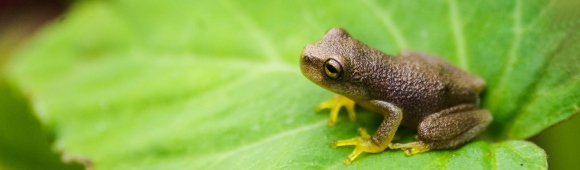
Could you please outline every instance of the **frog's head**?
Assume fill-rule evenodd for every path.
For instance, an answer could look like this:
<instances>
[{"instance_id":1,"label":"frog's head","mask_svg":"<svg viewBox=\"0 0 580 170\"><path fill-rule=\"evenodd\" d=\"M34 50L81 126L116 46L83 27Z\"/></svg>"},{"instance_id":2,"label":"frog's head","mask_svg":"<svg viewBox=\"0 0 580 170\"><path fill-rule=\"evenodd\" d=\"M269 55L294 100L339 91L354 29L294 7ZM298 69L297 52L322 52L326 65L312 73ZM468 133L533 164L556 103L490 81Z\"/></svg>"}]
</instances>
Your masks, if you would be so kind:
<instances>
[{"instance_id":1,"label":"frog's head","mask_svg":"<svg viewBox=\"0 0 580 170\"><path fill-rule=\"evenodd\" d=\"M353 100L363 100L367 98L368 90L361 85L361 76L364 72L362 68L363 63L360 56L363 56L365 45L353 38L342 28L331 28L320 41L306 46L301 54L300 61L301 70L304 76L320 86L336 93L347 97Z\"/></svg>"}]
</instances>

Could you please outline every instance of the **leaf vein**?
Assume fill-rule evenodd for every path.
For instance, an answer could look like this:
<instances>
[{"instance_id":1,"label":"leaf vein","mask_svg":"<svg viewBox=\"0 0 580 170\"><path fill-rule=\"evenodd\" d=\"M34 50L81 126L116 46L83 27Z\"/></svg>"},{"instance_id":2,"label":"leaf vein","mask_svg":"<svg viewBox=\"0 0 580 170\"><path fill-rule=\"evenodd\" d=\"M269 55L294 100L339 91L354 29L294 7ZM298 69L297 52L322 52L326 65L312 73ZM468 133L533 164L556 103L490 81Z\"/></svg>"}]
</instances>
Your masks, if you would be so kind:
<instances>
[{"instance_id":1,"label":"leaf vein","mask_svg":"<svg viewBox=\"0 0 580 170\"><path fill-rule=\"evenodd\" d=\"M509 150L513 153L524 159L529 163L533 162L533 159L531 155L525 154L519 151L523 148L528 145L520 145L518 146L513 146L507 147L505 148ZM543 166L536 164L531 164L535 167L538 167L538 169L543 169Z\"/></svg>"},{"instance_id":2,"label":"leaf vein","mask_svg":"<svg viewBox=\"0 0 580 170\"><path fill-rule=\"evenodd\" d=\"M229 151L211 155L204 158L202 159L215 159L215 163L217 163L226 158L249 149L261 146L263 144L271 142L282 138L302 132L311 129L322 126L326 124L326 120L322 120L324 121L320 121L300 127L282 132L277 134L260 140L255 142L251 143L245 145Z\"/></svg>"},{"instance_id":3,"label":"leaf vein","mask_svg":"<svg viewBox=\"0 0 580 170\"><path fill-rule=\"evenodd\" d=\"M497 154L496 150L495 152L496 146L492 144L493 145L489 145L489 144L487 145L490 153L491 154L494 156L491 156L491 167L492 165L491 169L496 170L498 169L497 166L498 163L496 158Z\"/></svg>"},{"instance_id":4,"label":"leaf vein","mask_svg":"<svg viewBox=\"0 0 580 170\"><path fill-rule=\"evenodd\" d=\"M459 66L463 69L468 70L468 58L466 50L465 39L462 26L461 25L461 20L459 17L458 9L457 4L455 0L448 0L449 8L450 20L451 28L454 38L456 44L457 54L457 61Z\"/></svg>"},{"instance_id":5,"label":"leaf vein","mask_svg":"<svg viewBox=\"0 0 580 170\"><path fill-rule=\"evenodd\" d=\"M399 49L404 49L408 48L408 45L406 39L398 27L393 20L390 14L391 13L389 13L385 11L381 11L377 6L375 2L370 0L365 0L366 5L367 5L380 20L383 25L393 37L394 37L395 41L399 47Z\"/></svg>"},{"instance_id":6,"label":"leaf vein","mask_svg":"<svg viewBox=\"0 0 580 170\"><path fill-rule=\"evenodd\" d=\"M563 38L555 49L549 53L549 57L542 61L542 65L539 69L534 77L540 77L535 79L531 86L526 88L526 90L523 90L529 93L524 94L522 103L520 106L514 113L521 113L515 115L511 117L511 120L516 120L520 117L523 117L522 110L525 110L532 103L534 98L530 97L532 92L536 93L537 96L539 86L538 82L549 76L549 72L545 71L548 67L548 64L553 60L555 55L564 48L566 48L565 44L571 40L569 38L574 36L578 32L574 31L577 29L570 29ZM568 83L573 83L576 79L580 77L580 76L573 76L561 83L557 86L550 89L564 88ZM514 121L509 121L505 128L506 129L504 136L511 132L515 125ZM572 28L577 28L576 26Z\"/></svg>"},{"instance_id":7,"label":"leaf vein","mask_svg":"<svg viewBox=\"0 0 580 170\"><path fill-rule=\"evenodd\" d=\"M233 4L233 1L225 1L229 3L225 3L226 7L230 9L234 13L233 17L234 17L242 23L248 29L251 34L255 38L259 41L260 45L258 47L263 50L266 59L272 62L277 62L280 60L281 56L276 47L273 46L273 41L267 37L265 32L258 26L256 22L249 17L247 11L241 10L236 8L236 4Z\"/></svg>"},{"instance_id":8,"label":"leaf vein","mask_svg":"<svg viewBox=\"0 0 580 170\"><path fill-rule=\"evenodd\" d=\"M516 0L516 4L514 8L513 30L514 36L510 49L508 53L508 59L501 77L498 83L498 85L495 89L496 94L491 96L496 96L503 92L506 87L507 89L507 84L511 76L515 64L518 60L518 51L520 47L520 43L522 38L523 32L521 20L521 0ZM491 108L495 108L497 102L491 101L490 106Z\"/></svg>"},{"instance_id":9,"label":"leaf vein","mask_svg":"<svg viewBox=\"0 0 580 170\"><path fill-rule=\"evenodd\" d=\"M200 55L196 55L195 58L190 57L190 56L169 58L165 59L165 58L156 59L154 63L149 60L143 60L146 62L150 62L157 65L171 65L180 64L203 65L213 65L217 63L221 66L227 66L234 69L246 69L254 71L270 71L293 72L298 73L298 67L284 62L274 62L276 61L268 62L258 62L240 59L237 57L223 56L223 58L214 58L207 56Z\"/></svg>"},{"instance_id":10,"label":"leaf vein","mask_svg":"<svg viewBox=\"0 0 580 170\"><path fill-rule=\"evenodd\" d=\"M533 21L532 20L529 24L525 25L525 29L530 28L534 26L540 22L542 17L545 15L547 15L550 10L548 9L552 8L552 7L556 1L548 1L548 4L544 6L540 12L536 16Z\"/></svg>"}]
</instances>

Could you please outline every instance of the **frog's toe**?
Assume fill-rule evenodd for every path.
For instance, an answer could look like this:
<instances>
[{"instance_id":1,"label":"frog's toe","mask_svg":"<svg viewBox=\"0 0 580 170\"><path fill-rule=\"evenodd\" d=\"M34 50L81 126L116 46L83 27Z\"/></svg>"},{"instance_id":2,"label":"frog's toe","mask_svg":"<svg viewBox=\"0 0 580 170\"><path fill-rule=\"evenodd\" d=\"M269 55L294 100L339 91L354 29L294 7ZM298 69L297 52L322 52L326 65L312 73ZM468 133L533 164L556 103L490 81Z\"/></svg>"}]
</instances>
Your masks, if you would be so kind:
<instances>
[{"instance_id":1,"label":"frog's toe","mask_svg":"<svg viewBox=\"0 0 580 170\"><path fill-rule=\"evenodd\" d=\"M370 139L371 136L365 131L367 130L363 128L359 128L358 131L361 136L345 140L342 140L334 141L331 143L331 147L335 148L341 146L359 145L360 144L366 142L367 140L371 142Z\"/></svg>"},{"instance_id":2,"label":"frog's toe","mask_svg":"<svg viewBox=\"0 0 580 170\"><path fill-rule=\"evenodd\" d=\"M358 128L357 130L359 134L359 136L360 134L362 138L370 139L372 137L367 133L366 129L365 129L361 127L362 128Z\"/></svg>"},{"instance_id":3,"label":"frog's toe","mask_svg":"<svg viewBox=\"0 0 580 170\"><path fill-rule=\"evenodd\" d=\"M354 109L355 107L355 102L349 99L348 100L348 101L343 102L343 106L347 109L347 112L349 116L349 119L352 121L356 121L356 113Z\"/></svg>"},{"instance_id":4,"label":"frog's toe","mask_svg":"<svg viewBox=\"0 0 580 170\"><path fill-rule=\"evenodd\" d=\"M405 151L405 154L409 156L415 154L425 152L430 150L429 146L425 143L421 141L414 141L416 142L412 142L403 144L399 143L391 144L389 147L389 148L394 149L401 149Z\"/></svg>"},{"instance_id":5,"label":"frog's toe","mask_svg":"<svg viewBox=\"0 0 580 170\"><path fill-rule=\"evenodd\" d=\"M331 147L335 148L341 146L355 146L355 148L351 154L342 162L346 164L346 165L350 164L353 160L357 158L360 154L364 152L373 153L378 153L383 151L387 148L378 145L373 142L368 134L365 129L361 128L359 128L359 132L361 136L345 140L343 140L335 141L331 143Z\"/></svg>"},{"instance_id":6,"label":"frog's toe","mask_svg":"<svg viewBox=\"0 0 580 170\"><path fill-rule=\"evenodd\" d=\"M356 149L355 149L348 157L343 160L343 163L346 165L348 165L357 157L364 151Z\"/></svg>"},{"instance_id":7,"label":"frog's toe","mask_svg":"<svg viewBox=\"0 0 580 170\"><path fill-rule=\"evenodd\" d=\"M317 112L321 111L325 109L331 109L335 106L336 102L337 95L336 97L336 95L334 96L329 100L321 103L315 106L315 111Z\"/></svg>"}]
</instances>

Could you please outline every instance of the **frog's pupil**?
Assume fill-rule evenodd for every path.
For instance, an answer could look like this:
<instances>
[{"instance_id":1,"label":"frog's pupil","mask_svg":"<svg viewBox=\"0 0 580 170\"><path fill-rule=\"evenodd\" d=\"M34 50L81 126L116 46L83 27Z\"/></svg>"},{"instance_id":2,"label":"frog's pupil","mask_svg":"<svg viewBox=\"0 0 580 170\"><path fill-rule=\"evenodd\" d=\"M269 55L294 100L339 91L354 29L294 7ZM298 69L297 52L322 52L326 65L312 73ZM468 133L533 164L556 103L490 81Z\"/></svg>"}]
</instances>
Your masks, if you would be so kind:
<instances>
[{"instance_id":1,"label":"frog's pupil","mask_svg":"<svg viewBox=\"0 0 580 170\"><path fill-rule=\"evenodd\" d=\"M337 71L335 67L329 64L326 66L328 71L332 73L337 73Z\"/></svg>"}]
</instances>

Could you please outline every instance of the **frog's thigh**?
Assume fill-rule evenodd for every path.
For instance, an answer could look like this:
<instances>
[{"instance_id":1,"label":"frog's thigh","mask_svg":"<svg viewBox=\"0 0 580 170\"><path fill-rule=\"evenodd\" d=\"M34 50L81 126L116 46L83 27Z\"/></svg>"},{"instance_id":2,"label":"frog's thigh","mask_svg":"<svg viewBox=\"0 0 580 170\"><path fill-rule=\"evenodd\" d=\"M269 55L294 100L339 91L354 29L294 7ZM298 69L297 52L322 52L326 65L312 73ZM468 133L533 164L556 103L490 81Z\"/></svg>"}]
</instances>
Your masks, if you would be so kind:
<instances>
[{"instance_id":1,"label":"frog's thigh","mask_svg":"<svg viewBox=\"0 0 580 170\"><path fill-rule=\"evenodd\" d=\"M438 113L433 114L424 119L420 124L418 128L418 133L419 139L428 145L430 149L443 149L456 147L468 141L479 134L488 126L492 119L491 114L486 110L482 109L472 110L474 107L467 105L462 105L456 107L444 110Z\"/></svg>"}]
</instances>

